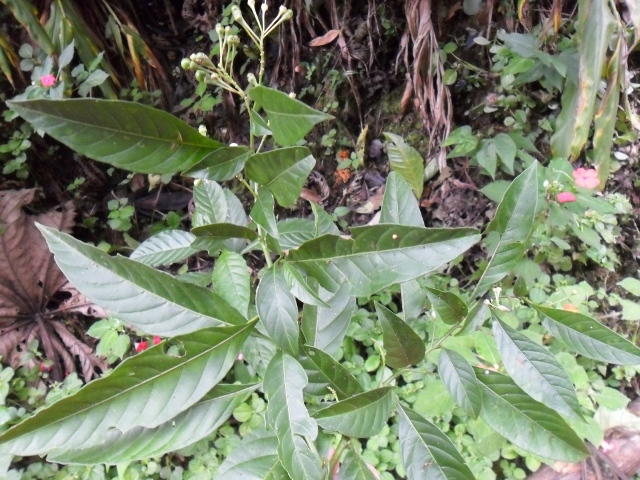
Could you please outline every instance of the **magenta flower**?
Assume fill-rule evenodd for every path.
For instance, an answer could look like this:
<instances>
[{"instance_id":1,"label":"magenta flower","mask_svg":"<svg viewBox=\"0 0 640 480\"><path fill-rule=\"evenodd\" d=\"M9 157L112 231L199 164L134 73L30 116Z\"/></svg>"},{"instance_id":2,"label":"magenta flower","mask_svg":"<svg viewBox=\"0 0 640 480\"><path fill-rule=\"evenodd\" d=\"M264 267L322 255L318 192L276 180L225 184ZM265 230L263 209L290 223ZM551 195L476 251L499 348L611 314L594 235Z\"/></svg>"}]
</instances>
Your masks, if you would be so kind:
<instances>
[{"instance_id":1,"label":"magenta flower","mask_svg":"<svg viewBox=\"0 0 640 480\"><path fill-rule=\"evenodd\" d=\"M158 344L162 341L162 338L159 336L154 336L153 340L153 344L154 346Z\"/></svg>"},{"instance_id":2,"label":"magenta flower","mask_svg":"<svg viewBox=\"0 0 640 480\"><path fill-rule=\"evenodd\" d=\"M135 347L136 352L141 352L147 349L148 347L148 343L147 341L143 341L138 343L137 343Z\"/></svg>"},{"instance_id":3,"label":"magenta flower","mask_svg":"<svg viewBox=\"0 0 640 480\"><path fill-rule=\"evenodd\" d=\"M43 86L47 88L50 87L54 86L56 82L56 78L53 74L49 74L41 77L40 80Z\"/></svg>"},{"instance_id":4,"label":"magenta flower","mask_svg":"<svg viewBox=\"0 0 640 480\"><path fill-rule=\"evenodd\" d=\"M557 201L560 203L575 202L576 198L573 193L569 192L562 192L557 195Z\"/></svg>"},{"instance_id":5,"label":"magenta flower","mask_svg":"<svg viewBox=\"0 0 640 480\"><path fill-rule=\"evenodd\" d=\"M577 186L586 188L593 189L599 186L600 182L596 169L579 168L573 171L573 175L575 182Z\"/></svg>"}]
</instances>

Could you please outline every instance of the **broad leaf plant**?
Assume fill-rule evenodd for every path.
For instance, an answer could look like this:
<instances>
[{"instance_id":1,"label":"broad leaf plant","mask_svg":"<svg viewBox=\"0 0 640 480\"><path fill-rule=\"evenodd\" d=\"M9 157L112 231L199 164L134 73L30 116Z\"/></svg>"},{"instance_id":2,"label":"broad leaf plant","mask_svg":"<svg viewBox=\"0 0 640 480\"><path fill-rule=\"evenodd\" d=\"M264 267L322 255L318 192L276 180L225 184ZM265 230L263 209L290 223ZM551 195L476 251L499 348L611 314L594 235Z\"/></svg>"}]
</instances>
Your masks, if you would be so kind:
<instances>
[{"instance_id":1,"label":"broad leaf plant","mask_svg":"<svg viewBox=\"0 0 640 480\"><path fill-rule=\"evenodd\" d=\"M338 229L327 212L315 204L310 219L278 219L274 208L294 206L316 159L301 142L315 125L332 118L281 92L262 85L265 66L264 41L293 12L281 7L272 23L266 23L266 5L257 11L250 0L251 27L238 7L233 7L234 18L261 52L259 69L244 88L231 73L239 39L228 28L217 27L221 45L216 59L197 53L182 63L201 80L239 95L250 121L248 146L225 146L169 114L132 102L93 99L8 101L8 106L34 126L83 155L132 172L185 175L194 178L192 232L166 231L148 239L128 258L109 254L45 224L39 226L59 267L73 285L97 305L144 333L163 337L163 342L122 362L107 376L90 382L76 394L58 401L0 435L0 455L41 455L59 463L115 465L179 449L210 435L255 390L268 401L265 424L252 430L219 467L219 479L329 479L339 464L339 478L375 478L360 455L360 440L376 435L389 421L398 423L403 467L409 479L472 479L473 474L448 436L398 398L394 391L403 375L435 370L458 406L474 419L478 417L518 447L546 459L578 463L590 450L571 426L585 418L569 376L549 348L524 334L511 309L525 303L500 297L498 286L527 252L527 241L537 218L539 166L534 161L511 183L484 235L472 228L425 228L414 192L417 187L398 170L388 176L379 225L352 227L348 235ZM401 286L399 314L377 303L374 307L382 334L381 353L390 374L365 389L341 361L340 349L360 297L369 297L394 285ZM549 337L557 338L578 354L612 364L640 364L640 348L586 315L532 304ZM419 280L445 267L484 238L491 238L486 266L467 302L452 292L420 288ZM212 275L213 289L190 284L155 268L184 259L203 250L217 258ZM491 334L503 365L487 366L455 350L455 340L480 330ZM255 384L233 384L236 366L255 349L262 350L263 369L250 364ZM253 200L248 217L241 201L223 182L234 178ZM246 254L260 251L265 265L253 277L249 272ZM420 318L438 326L426 341L411 327ZM332 456L320 443L329 436L333 441Z\"/></svg>"}]
</instances>

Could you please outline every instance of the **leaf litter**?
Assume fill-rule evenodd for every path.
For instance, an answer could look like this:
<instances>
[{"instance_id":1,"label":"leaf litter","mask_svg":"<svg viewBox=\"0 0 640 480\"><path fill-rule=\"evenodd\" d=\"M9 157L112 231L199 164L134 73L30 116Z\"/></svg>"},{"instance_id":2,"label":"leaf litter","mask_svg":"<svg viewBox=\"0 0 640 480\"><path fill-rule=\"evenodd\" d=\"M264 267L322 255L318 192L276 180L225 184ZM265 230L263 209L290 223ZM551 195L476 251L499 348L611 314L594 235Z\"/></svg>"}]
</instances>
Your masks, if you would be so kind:
<instances>
[{"instance_id":1,"label":"leaf litter","mask_svg":"<svg viewBox=\"0 0 640 480\"><path fill-rule=\"evenodd\" d=\"M36 339L45 357L51 362L50 379L60 381L67 375L80 369L85 381L97 376L107 368L106 362L96 357L92 348L77 338L66 325L72 313L100 317L106 316L105 312L91 303L72 287L55 263L43 237L35 226L36 222L69 233L74 224L75 211L72 201L43 213L30 215L24 209L35 201L37 189L0 191L0 355L3 362L16 369L21 366L36 367L41 363L34 356L28 357L29 344Z\"/></svg>"}]
</instances>

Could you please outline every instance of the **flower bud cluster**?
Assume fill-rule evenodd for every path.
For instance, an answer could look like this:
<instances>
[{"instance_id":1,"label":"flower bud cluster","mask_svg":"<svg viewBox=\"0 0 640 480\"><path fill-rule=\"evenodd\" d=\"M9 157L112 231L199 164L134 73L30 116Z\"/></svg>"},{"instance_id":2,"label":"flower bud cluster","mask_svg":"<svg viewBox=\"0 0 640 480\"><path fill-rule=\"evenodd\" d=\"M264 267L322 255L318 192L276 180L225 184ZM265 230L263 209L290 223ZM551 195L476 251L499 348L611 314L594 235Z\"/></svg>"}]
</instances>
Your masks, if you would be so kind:
<instances>
[{"instance_id":1,"label":"flower bud cluster","mask_svg":"<svg viewBox=\"0 0 640 480\"><path fill-rule=\"evenodd\" d=\"M208 56L201 52L195 53L182 60L180 65L182 69L195 72L195 76L198 81L215 85L237 94L244 99L246 95L233 78L233 62L240 45L240 38L233 33L232 26L217 24L215 30L219 38L218 59L217 64ZM235 22L241 26L258 48L260 52L260 70L257 80L254 74L248 74L248 80L251 85L257 85L261 83L265 67L264 41L279 25L293 17L293 11L281 4L275 17L268 25L265 17L269 9L268 4L264 0L258 13L255 7L255 0L246 0L258 27L253 29L246 21L240 8L235 4L231 9L231 14Z\"/></svg>"}]
</instances>

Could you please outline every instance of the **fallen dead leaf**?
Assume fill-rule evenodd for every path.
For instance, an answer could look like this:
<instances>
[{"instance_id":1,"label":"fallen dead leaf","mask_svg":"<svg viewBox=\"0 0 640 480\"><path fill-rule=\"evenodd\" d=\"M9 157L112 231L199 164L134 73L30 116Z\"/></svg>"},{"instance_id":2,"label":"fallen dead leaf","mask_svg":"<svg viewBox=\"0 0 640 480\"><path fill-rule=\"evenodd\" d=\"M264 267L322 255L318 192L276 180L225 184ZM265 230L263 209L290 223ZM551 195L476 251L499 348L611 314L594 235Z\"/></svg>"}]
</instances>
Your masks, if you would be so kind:
<instances>
[{"instance_id":1,"label":"fallen dead leaf","mask_svg":"<svg viewBox=\"0 0 640 480\"><path fill-rule=\"evenodd\" d=\"M25 189L16 191L0 191L0 220L2 227L0 234L0 353L3 361L15 368L20 366L23 354L27 351L26 344L36 338L39 342L39 348L52 363L51 379L61 381L66 374L76 371L76 360L81 366L82 374L87 381L106 368L106 363L93 355L92 349L71 334L60 320L59 307L67 304L67 312L82 308L89 309L92 305L69 285L66 279L55 263L43 237L35 226L35 222L66 232L73 226L75 213L73 204L69 202L39 215L28 215L23 208L34 201L36 189ZM93 306L95 315L105 313ZM32 359L32 366L37 366L36 360Z\"/></svg>"},{"instance_id":2,"label":"fallen dead leaf","mask_svg":"<svg viewBox=\"0 0 640 480\"><path fill-rule=\"evenodd\" d=\"M317 47L324 46L334 41L340 34L340 30L336 29L332 29L323 35L315 38L309 42L309 46L313 47Z\"/></svg>"}]
</instances>

